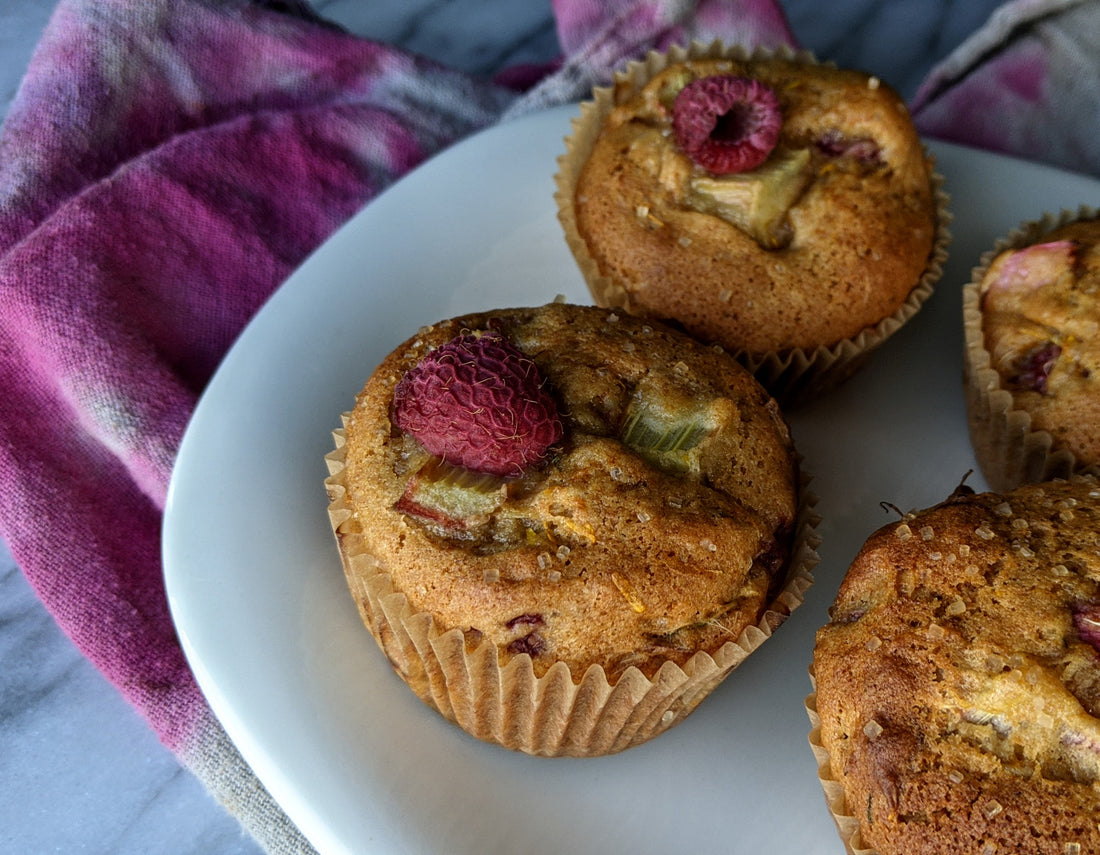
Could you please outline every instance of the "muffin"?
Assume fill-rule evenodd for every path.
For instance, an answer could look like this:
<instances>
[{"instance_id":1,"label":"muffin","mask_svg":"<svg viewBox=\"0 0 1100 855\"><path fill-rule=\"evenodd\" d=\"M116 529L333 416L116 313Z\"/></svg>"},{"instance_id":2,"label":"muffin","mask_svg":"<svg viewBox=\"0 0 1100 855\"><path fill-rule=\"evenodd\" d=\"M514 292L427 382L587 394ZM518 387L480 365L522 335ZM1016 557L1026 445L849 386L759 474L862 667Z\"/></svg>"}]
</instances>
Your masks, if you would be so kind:
<instances>
[{"instance_id":1,"label":"muffin","mask_svg":"<svg viewBox=\"0 0 1100 855\"><path fill-rule=\"evenodd\" d=\"M365 622L399 674L424 701L480 739L535 754L603 755L639 744L678 722L800 603L813 559L809 511L789 430L774 400L729 356L670 329L598 308L556 304L473 314L425 327L382 361L356 400L329 460L330 513L350 588Z\"/></svg>"},{"instance_id":2,"label":"muffin","mask_svg":"<svg viewBox=\"0 0 1100 855\"><path fill-rule=\"evenodd\" d=\"M983 473L993 488L1000 490L1077 472L1097 472L1100 464L1100 222L1094 209L1083 209L1025 224L1001 241L983 259L963 293L966 352L964 367L970 434Z\"/></svg>"},{"instance_id":3,"label":"muffin","mask_svg":"<svg viewBox=\"0 0 1100 855\"><path fill-rule=\"evenodd\" d=\"M871 851L887 855L942 852L1059 855L1100 852L1100 489L1094 478L1026 485L1006 494L958 490L944 503L884 527L870 537L848 571L830 612L830 622L818 632L812 667L817 693L808 700L821 780L849 851Z\"/></svg>"},{"instance_id":4,"label":"muffin","mask_svg":"<svg viewBox=\"0 0 1100 855\"><path fill-rule=\"evenodd\" d=\"M773 393L788 401L832 385L850 374L868 352L915 314L940 274L947 244L945 199L901 97L875 77L814 62L811 56L789 52L745 54L738 49L696 44L629 65L610 89L597 89L575 122L559 165L556 198L565 235L596 302L645 317L674 321L702 341L718 343L741 359Z\"/></svg>"}]
</instances>

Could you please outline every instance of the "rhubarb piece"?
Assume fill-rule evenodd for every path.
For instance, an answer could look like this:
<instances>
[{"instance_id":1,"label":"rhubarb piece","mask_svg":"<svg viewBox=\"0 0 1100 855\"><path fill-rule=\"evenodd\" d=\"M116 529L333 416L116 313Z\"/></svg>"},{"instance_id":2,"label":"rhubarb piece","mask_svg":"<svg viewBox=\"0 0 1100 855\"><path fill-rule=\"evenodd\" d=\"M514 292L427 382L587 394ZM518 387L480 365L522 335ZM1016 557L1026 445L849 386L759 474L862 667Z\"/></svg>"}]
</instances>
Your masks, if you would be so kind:
<instances>
[{"instance_id":1,"label":"rhubarb piece","mask_svg":"<svg viewBox=\"0 0 1100 855\"><path fill-rule=\"evenodd\" d=\"M470 530L489 521L490 515L504 503L506 496L506 481L501 477L486 473L479 473L432 458L409 479L403 494L395 505L396 510L435 524L448 531Z\"/></svg>"},{"instance_id":2,"label":"rhubarb piece","mask_svg":"<svg viewBox=\"0 0 1100 855\"><path fill-rule=\"evenodd\" d=\"M679 68L668 74L657 94L657 102L666 110L673 110L676 98L686 85L696 79L688 68Z\"/></svg>"},{"instance_id":3,"label":"rhubarb piece","mask_svg":"<svg viewBox=\"0 0 1100 855\"><path fill-rule=\"evenodd\" d=\"M879 164L882 160L882 154L881 149L876 141L868 137L848 137L837 131L830 131L815 141L817 149L824 155L831 158L847 157L865 164Z\"/></svg>"},{"instance_id":4,"label":"rhubarb piece","mask_svg":"<svg viewBox=\"0 0 1100 855\"><path fill-rule=\"evenodd\" d=\"M764 248L777 249L788 245L793 235L786 216L811 179L809 150L779 151L767 164L751 172L714 177L698 176L692 179L691 186L694 206L699 210L715 215L748 233Z\"/></svg>"},{"instance_id":5,"label":"rhubarb piece","mask_svg":"<svg viewBox=\"0 0 1100 855\"><path fill-rule=\"evenodd\" d=\"M699 469L699 449L703 441L719 428L708 402L692 400L675 394L670 390L660 392L651 387L639 390L629 404L619 434L619 440L659 468L676 473L697 473Z\"/></svg>"},{"instance_id":6,"label":"rhubarb piece","mask_svg":"<svg viewBox=\"0 0 1100 855\"><path fill-rule=\"evenodd\" d=\"M488 332L460 335L436 349L405 374L394 390L393 420L397 427L414 437L430 453L446 461L479 472L501 476L518 477L562 437L562 425L553 398L546 392L536 364L498 333Z\"/></svg>"},{"instance_id":7,"label":"rhubarb piece","mask_svg":"<svg viewBox=\"0 0 1100 855\"><path fill-rule=\"evenodd\" d=\"M991 281L983 300L996 301L999 292L1031 291L1055 282L1061 274L1072 268L1078 243L1071 240L1061 240L1028 246L1011 252L1000 261L996 277Z\"/></svg>"},{"instance_id":8,"label":"rhubarb piece","mask_svg":"<svg viewBox=\"0 0 1100 855\"><path fill-rule=\"evenodd\" d=\"M698 165L715 174L739 173L754 169L762 164L777 144L782 121L778 101L773 91L759 81L730 75L717 75L696 79L682 88L673 102L673 132L680 147Z\"/></svg>"},{"instance_id":9,"label":"rhubarb piece","mask_svg":"<svg viewBox=\"0 0 1100 855\"><path fill-rule=\"evenodd\" d=\"M659 454L691 451L709 432L708 427L697 421L691 420L679 422L663 413L655 414L652 408L640 404L631 409L623 426L622 441L636 450Z\"/></svg>"}]
</instances>

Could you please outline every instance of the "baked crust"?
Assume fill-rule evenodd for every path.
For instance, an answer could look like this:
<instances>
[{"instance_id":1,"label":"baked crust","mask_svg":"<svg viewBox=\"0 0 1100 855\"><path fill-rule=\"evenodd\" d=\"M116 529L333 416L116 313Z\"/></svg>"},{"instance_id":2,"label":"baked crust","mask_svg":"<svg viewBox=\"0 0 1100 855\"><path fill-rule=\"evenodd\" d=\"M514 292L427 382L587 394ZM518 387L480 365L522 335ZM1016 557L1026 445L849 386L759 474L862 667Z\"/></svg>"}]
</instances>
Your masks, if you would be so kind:
<instances>
[{"instance_id":1,"label":"baked crust","mask_svg":"<svg viewBox=\"0 0 1100 855\"><path fill-rule=\"evenodd\" d=\"M848 813L858 822L860 844L885 855L954 852L1028 852L1060 855L1100 851L1100 631L1100 565L1100 491L1094 478L1024 487L1007 494L959 492L945 503L884 527L869 538L842 582L827 625L818 632L813 665L821 743L827 751L831 777L842 784Z\"/></svg>"},{"instance_id":2,"label":"baked crust","mask_svg":"<svg viewBox=\"0 0 1100 855\"><path fill-rule=\"evenodd\" d=\"M576 680L592 664L602 665L611 680L631 665L649 677L668 659L680 665L698 650L714 650L758 622L784 576L797 509L797 465L788 429L774 402L732 358L670 329L592 307L552 304L540 308L493 311L445 321L421 330L382 361L362 391L346 425L345 470L349 504L363 535L361 546L377 560L414 611L429 612L440 632L461 628L471 648L487 639L497 645L501 663L524 652L531 655L537 676L559 660L566 663ZM420 445L391 426L390 409L395 383L427 353L462 331L495 328L536 363L565 423L565 437L542 464L504 486L506 501L466 530L448 529L395 509L412 476L428 459ZM680 461L648 459L617 439L626 415L640 402L686 411L712 433Z\"/></svg>"},{"instance_id":3,"label":"baked crust","mask_svg":"<svg viewBox=\"0 0 1100 855\"><path fill-rule=\"evenodd\" d=\"M930 166L903 102L889 87L862 73L785 59L696 59L668 66L635 95L621 94L578 178L574 196L576 227L602 274L624 290L629 311L650 317L676 320L697 338L755 354L831 345L854 336L897 311L927 269L936 237L936 215ZM704 172L677 149L670 133L671 117L665 92L685 75L733 74L758 79L776 91L784 117L779 143L768 164L792 153L806 153L805 181L783 222L785 245L770 249L741 227L701 208L692 184ZM837 150L861 151L864 156L837 155Z\"/></svg>"}]
</instances>

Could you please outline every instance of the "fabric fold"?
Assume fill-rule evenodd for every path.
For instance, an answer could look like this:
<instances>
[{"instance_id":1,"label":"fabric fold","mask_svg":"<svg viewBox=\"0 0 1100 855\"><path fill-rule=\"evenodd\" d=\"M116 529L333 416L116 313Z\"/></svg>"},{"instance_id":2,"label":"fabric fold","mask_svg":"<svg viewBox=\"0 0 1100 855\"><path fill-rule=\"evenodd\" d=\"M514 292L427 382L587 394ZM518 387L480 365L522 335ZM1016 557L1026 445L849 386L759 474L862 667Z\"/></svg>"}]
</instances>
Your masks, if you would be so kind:
<instances>
[{"instance_id":1,"label":"fabric fold","mask_svg":"<svg viewBox=\"0 0 1100 855\"><path fill-rule=\"evenodd\" d=\"M931 71L910 104L916 125L923 135L1046 163L1077 172L1100 175L1100 147L1097 143L1096 116L1100 101L1100 63L1096 52L1100 41L1100 9L1094 0L1016 0L997 9L984 27L969 38Z\"/></svg>"}]
</instances>

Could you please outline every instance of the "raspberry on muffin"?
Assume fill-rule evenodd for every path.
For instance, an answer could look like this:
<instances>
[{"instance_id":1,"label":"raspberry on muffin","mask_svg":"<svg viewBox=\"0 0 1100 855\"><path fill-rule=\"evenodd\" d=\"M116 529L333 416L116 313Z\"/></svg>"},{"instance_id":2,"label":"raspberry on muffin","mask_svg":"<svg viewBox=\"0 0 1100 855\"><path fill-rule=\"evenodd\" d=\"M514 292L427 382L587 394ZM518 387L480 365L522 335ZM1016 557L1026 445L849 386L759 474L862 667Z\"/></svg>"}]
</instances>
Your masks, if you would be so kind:
<instances>
[{"instance_id":1,"label":"raspberry on muffin","mask_svg":"<svg viewBox=\"0 0 1100 855\"><path fill-rule=\"evenodd\" d=\"M437 348L406 373L394 389L393 420L397 427L416 438L425 449L439 458L477 472L519 476L531 464L542 458L549 447L561 438L562 428L554 402L543 388L537 365L496 332L489 331L482 334L462 333Z\"/></svg>"},{"instance_id":2,"label":"raspberry on muffin","mask_svg":"<svg viewBox=\"0 0 1100 855\"><path fill-rule=\"evenodd\" d=\"M711 173L722 174L748 171L760 166L771 153L778 141L782 120L778 101L773 91L756 80L724 74L699 78L686 85L676 94L672 109L672 129L678 145L697 164Z\"/></svg>"}]
</instances>

